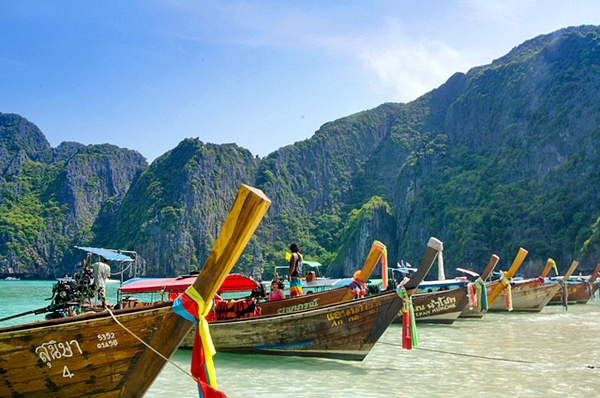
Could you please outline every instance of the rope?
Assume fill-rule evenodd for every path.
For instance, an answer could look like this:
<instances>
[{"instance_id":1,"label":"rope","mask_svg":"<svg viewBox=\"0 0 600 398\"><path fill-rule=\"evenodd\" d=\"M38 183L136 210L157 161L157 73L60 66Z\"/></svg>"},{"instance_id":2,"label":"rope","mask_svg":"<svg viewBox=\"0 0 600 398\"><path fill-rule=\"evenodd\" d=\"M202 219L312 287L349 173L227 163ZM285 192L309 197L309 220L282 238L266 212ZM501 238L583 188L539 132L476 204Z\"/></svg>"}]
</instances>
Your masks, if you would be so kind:
<instances>
[{"instance_id":1,"label":"rope","mask_svg":"<svg viewBox=\"0 0 600 398\"><path fill-rule=\"evenodd\" d=\"M114 315L112 311L108 308L106 308L115 322L120 326L127 332L156 354L167 362L171 364L186 375L193 379L197 383L197 379L193 375L166 357L144 341L144 340L139 337L120 322Z\"/></svg>"},{"instance_id":2,"label":"rope","mask_svg":"<svg viewBox=\"0 0 600 398\"><path fill-rule=\"evenodd\" d=\"M111 275L115 275L124 274L130 267L131 269L132 263L130 263L127 267L120 271L119 271L112 273L111 271Z\"/></svg>"},{"instance_id":3,"label":"rope","mask_svg":"<svg viewBox=\"0 0 600 398\"><path fill-rule=\"evenodd\" d=\"M532 364L540 364L537 362L524 360L504 359L506 358L491 357L469 354L453 352L448 351L431 349L419 347L415 347L415 349L426 351L439 353L460 356L489 360L507 362L515 363ZM381 344L394 346L401 347L401 344L388 343L379 341ZM544 363L547 365L562 366L572 368L572 365L564 364L550 364ZM590 369L595 369L598 367L591 365L586 365L585 368Z\"/></svg>"}]
</instances>

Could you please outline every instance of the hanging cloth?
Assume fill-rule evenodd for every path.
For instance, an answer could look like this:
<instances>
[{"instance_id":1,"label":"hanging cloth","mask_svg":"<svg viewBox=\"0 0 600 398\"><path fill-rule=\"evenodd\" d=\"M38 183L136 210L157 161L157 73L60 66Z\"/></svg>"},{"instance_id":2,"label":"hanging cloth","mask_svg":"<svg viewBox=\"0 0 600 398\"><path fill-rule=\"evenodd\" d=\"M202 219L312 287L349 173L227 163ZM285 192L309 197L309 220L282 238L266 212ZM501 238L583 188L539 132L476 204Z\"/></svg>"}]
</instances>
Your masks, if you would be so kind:
<instances>
[{"instance_id":1,"label":"hanging cloth","mask_svg":"<svg viewBox=\"0 0 600 398\"><path fill-rule=\"evenodd\" d=\"M500 281L504 287L505 293L505 306L508 311L512 311L513 309L512 302L511 285L509 280L501 270L501 274Z\"/></svg>"},{"instance_id":2,"label":"hanging cloth","mask_svg":"<svg viewBox=\"0 0 600 398\"><path fill-rule=\"evenodd\" d=\"M470 310L471 308L477 307L478 303L477 290L476 292L475 284L471 282L470 281L467 285L467 293L469 305Z\"/></svg>"},{"instance_id":3,"label":"hanging cloth","mask_svg":"<svg viewBox=\"0 0 600 398\"><path fill-rule=\"evenodd\" d=\"M474 283L475 287L477 291L477 307L480 312L487 311L488 308L487 291L485 283L480 276Z\"/></svg>"},{"instance_id":4,"label":"hanging cloth","mask_svg":"<svg viewBox=\"0 0 600 398\"><path fill-rule=\"evenodd\" d=\"M403 303L401 311L402 317L402 347L405 349L410 350L414 347L418 346L418 340L416 328L416 323L414 315L414 309L412 304L412 300L410 296L403 285L399 285L396 290Z\"/></svg>"},{"instance_id":5,"label":"hanging cloth","mask_svg":"<svg viewBox=\"0 0 600 398\"><path fill-rule=\"evenodd\" d=\"M226 394L218 389L216 381L216 374L212 357L216 352L210 334L207 320L204 318L211 312L212 304L212 299L207 305L202 297L192 285L186 289L186 291L176 299L173 304L173 309L175 313L197 324L196 329L192 353L191 372L198 382L199 396L202 398L226 398Z\"/></svg>"}]
</instances>

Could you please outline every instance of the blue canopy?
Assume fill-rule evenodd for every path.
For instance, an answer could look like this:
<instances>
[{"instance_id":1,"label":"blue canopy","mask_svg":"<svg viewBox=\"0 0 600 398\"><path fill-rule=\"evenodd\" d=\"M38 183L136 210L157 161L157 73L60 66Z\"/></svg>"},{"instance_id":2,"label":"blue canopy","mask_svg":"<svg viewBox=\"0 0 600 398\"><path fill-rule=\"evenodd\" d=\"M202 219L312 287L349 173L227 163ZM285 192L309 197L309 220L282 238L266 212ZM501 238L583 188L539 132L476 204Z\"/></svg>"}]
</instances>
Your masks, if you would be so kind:
<instances>
[{"instance_id":1,"label":"blue canopy","mask_svg":"<svg viewBox=\"0 0 600 398\"><path fill-rule=\"evenodd\" d=\"M135 261L130 257L122 254L106 249L100 248L82 247L74 246L77 248L100 256L105 258L106 260L113 261L130 262Z\"/></svg>"}]
</instances>

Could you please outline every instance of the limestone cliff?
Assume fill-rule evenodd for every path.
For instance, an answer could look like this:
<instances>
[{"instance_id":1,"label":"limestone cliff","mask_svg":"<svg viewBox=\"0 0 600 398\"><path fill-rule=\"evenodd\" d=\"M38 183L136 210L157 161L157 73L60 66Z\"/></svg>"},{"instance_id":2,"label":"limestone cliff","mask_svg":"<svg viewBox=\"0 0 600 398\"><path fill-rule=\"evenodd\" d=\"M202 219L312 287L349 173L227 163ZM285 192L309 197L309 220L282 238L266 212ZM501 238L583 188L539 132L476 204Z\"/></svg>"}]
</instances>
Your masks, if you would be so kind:
<instances>
[{"instance_id":1,"label":"limestone cliff","mask_svg":"<svg viewBox=\"0 0 600 398\"><path fill-rule=\"evenodd\" d=\"M187 139L148 166L140 153L107 145L86 146L71 142L52 149L39 129L18 115L0 114L0 276L10 273L50 276L72 269L77 260L72 250L73 244L88 244L137 251L142 260L135 275L169 276L202 268L240 183L259 186L274 202L236 269L246 273L264 270L264 277L271 277L275 266L285 265L285 253L290 242L298 241L305 257L323 262L330 276L348 276L362 265L374 239L387 244L390 265L402 260L418 265L430 235L443 240L448 276L457 266L481 271L493 252L501 257L499 269L507 269L520 246L530 251L523 268L527 276L535 276L548 257L554 258L563 272L574 258L581 260L580 271L591 271L600 259L600 173L600 27L584 26L563 29L525 42L494 62L451 77L444 85L407 104L388 103L323 125L311 138L280 149L261 159L234 144L222 145L206 144L198 139Z\"/></svg>"}]
</instances>

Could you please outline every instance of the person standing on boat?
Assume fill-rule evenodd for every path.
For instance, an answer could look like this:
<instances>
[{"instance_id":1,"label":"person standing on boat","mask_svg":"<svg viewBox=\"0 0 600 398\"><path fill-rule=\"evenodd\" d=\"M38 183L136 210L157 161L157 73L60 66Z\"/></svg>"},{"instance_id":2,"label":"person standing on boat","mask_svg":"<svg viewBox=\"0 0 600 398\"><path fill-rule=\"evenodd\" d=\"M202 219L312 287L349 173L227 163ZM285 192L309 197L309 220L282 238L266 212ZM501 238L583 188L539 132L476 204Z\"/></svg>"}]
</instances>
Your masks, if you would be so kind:
<instances>
[{"instance_id":1,"label":"person standing on boat","mask_svg":"<svg viewBox=\"0 0 600 398\"><path fill-rule=\"evenodd\" d=\"M302 278L302 257L299 251L299 247L297 243L293 243L290 245L291 255L288 276L288 280L290 283L290 297L300 296L303 295Z\"/></svg>"},{"instance_id":2,"label":"person standing on boat","mask_svg":"<svg viewBox=\"0 0 600 398\"><path fill-rule=\"evenodd\" d=\"M93 270L94 274L94 281L95 289L98 295L98 299L100 299L104 308L106 308L106 282L110 277L111 270L109 265L102 261L98 261L92 265ZM106 261L103 257L102 260Z\"/></svg>"},{"instance_id":3,"label":"person standing on boat","mask_svg":"<svg viewBox=\"0 0 600 398\"><path fill-rule=\"evenodd\" d=\"M273 279L271 283L271 289L269 293L269 301L273 301L283 299L285 298L285 294L283 290L283 283L278 279Z\"/></svg>"}]
</instances>

